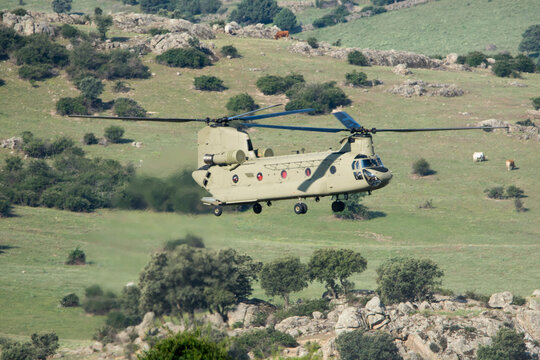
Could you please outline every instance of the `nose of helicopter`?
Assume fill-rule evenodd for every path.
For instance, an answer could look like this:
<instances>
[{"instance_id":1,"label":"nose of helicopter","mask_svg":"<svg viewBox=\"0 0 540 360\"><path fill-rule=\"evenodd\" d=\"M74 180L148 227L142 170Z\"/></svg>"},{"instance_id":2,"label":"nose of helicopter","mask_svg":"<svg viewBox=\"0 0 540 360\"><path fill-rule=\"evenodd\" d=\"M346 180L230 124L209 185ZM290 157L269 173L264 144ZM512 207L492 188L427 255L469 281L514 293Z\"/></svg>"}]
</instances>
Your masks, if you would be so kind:
<instances>
[{"instance_id":1,"label":"nose of helicopter","mask_svg":"<svg viewBox=\"0 0 540 360\"><path fill-rule=\"evenodd\" d=\"M369 169L369 171L370 175L374 176L374 179L379 180L372 184L373 185L374 185L376 189L381 188L389 184L389 183L393 176L391 172L388 168L384 167L375 167L377 168L373 168Z\"/></svg>"}]
</instances>

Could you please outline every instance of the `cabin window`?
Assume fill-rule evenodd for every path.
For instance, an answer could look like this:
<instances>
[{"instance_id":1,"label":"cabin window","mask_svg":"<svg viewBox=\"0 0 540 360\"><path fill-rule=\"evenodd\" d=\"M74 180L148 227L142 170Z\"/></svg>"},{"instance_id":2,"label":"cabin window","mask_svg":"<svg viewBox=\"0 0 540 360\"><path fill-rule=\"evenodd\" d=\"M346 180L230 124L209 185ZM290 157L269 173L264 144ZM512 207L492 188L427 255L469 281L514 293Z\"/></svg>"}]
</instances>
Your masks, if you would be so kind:
<instances>
[{"instance_id":1,"label":"cabin window","mask_svg":"<svg viewBox=\"0 0 540 360\"><path fill-rule=\"evenodd\" d=\"M257 175L257 177L258 181L262 181L263 179L263 175L260 171Z\"/></svg>"},{"instance_id":2,"label":"cabin window","mask_svg":"<svg viewBox=\"0 0 540 360\"><path fill-rule=\"evenodd\" d=\"M233 183L238 183L239 179L238 175L234 174L236 175L233 175L232 179Z\"/></svg>"},{"instance_id":3,"label":"cabin window","mask_svg":"<svg viewBox=\"0 0 540 360\"><path fill-rule=\"evenodd\" d=\"M305 170L305 174L307 177L311 176L311 170L310 168L306 168Z\"/></svg>"},{"instance_id":4,"label":"cabin window","mask_svg":"<svg viewBox=\"0 0 540 360\"><path fill-rule=\"evenodd\" d=\"M336 168L335 166L331 166L330 169L329 168L331 174L335 174L336 172Z\"/></svg>"},{"instance_id":5,"label":"cabin window","mask_svg":"<svg viewBox=\"0 0 540 360\"><path fill-rule=\"evenodd\" d=\"M250 139L247 140L248 151L253 151L253 147L252 143Z\"/></svg>"},{"instance_id":6,"label":"cabin window","mask_svg":"<svg viewBox=\"0 0 540 360\"><path fill-rule=\"evenodd\" d=\"M361 160L362 169L363 168L378 166L376 160L370 159L365 159Z\"/></svg>"},{"instance_id":7,"label":"cabin window","mask_svg":"<svg viewBox=\"0 0 540 360\"><path fill-rule=\"evenodd\" d=\"M376 156L377 162L379 166L383 167L384 166L381 159L377 154Z\"/></svg>"},{"instance_id":8,"label":"cabin window","mask_svg":"<svg viewBox=\"0 0 540 360\"><path fill-rule=\"evenodd\" d=\"M288 178L287 177L287 172L286 170L282 170L281 173L281 177L284 179Z\"/></svg>"}]
</instances>

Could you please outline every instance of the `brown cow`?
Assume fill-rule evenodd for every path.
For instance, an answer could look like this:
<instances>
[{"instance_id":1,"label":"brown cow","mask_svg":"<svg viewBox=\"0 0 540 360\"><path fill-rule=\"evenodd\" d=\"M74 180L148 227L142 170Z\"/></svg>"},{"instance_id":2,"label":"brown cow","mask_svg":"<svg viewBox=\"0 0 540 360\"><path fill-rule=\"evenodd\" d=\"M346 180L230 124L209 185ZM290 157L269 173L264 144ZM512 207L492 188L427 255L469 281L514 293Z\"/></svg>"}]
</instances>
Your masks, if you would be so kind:
<instances>
[{"instance_id":1,"label":"brown cow","mask_svg":"<svg viewBox=\"0 0 540 360\"><path fill-rule=\"evenodd\" d=\"M275 34L274 39L277 40L281 38L288 38L289 36L289 31L279 31Z\"/></svg>"},{"instance_id":2,"label":"brown cow","mask_svg":"<svg viewBox=\"0 0 540 360\"><path fill-rule=\"evenodd\" d=\"M515 166L514 160L506 160L506 166L508 171L512 170L516 167Z\"/></svg>"}]
</instances>

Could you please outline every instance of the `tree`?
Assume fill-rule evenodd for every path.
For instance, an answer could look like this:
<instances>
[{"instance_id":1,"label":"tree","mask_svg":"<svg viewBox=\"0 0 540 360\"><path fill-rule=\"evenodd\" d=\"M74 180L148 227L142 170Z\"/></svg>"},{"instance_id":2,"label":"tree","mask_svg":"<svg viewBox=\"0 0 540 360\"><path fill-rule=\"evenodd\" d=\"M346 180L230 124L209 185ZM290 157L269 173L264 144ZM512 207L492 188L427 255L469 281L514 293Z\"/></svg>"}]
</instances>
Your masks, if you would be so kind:
<instances>
[{"instance_id":1,"label":"tree","mask_svg":"<svg viewBox=\"0 0 540 360\"><path fill-rule=\"evenodd\" d=\"M360 66L370 66L369 60L364 56L362 52L355 50L348 54L347 59L349 64Z\"/></svg>"},{"instance_id":2,"label":"tree","mask_svg":"<svg viewBox=\"0 0 540 360\"><path fill-rule=\"evenodd\" d=\"M317 280L322 283L325 283L326 288L330 291L335 300L342 289L345 294L354 284L346 280L354 273L359 273L364 271L367 266L367 261L360 254L348 249L318 249L312 255L308 264L308 268L309 276L312 281ZM336 284L338 280L340 284Z\"/></svg>"},{"instance_id":3,"label":"tree","mask_svg":"<svg viewBox=\"0 0 540 360\"><path fill-rule=\"evenodd\" d=\"M97 25L98 31L100 35L100 38L103 42L106 38L106 33L110 27L113 23L112 16L108 15L109 16L104 16L101 14L96 14L94 19ZM98 9L100 8L95 8Z\"/></svg>"},{"instance_id":4,"label":"tree","mask_svg":"<svg viewBox=\"0 0 540 360\"><path fill-rule=\"evenodd\" d=\"M126 117L146 117L146 110L138 104L135 100L127 98L119 98L114 101L114 112L117 116Z\"/></svg>"},{"instance_id":5,"label":"tree","mask_svg":"<svg viewBox=\"0 0 540 360\"><path fill-rule=\"evenodd\" d=\"M223 85L223 80L220 79L214 76L202 75L194 78L194 85L197 90L208 91L222 91L227 88Z\"/></svg>"},{"instance_id":6,"label":"tree","mask_svg":"<svg viewBox=\"0 0 540 360\"><path fill-rule=\"evenodd\" d=\"M428 259L401 258L400 257L387 260L376 270L378 287L376 291L384 302L390 304L409 301L421 301L431 299L435 288L442 283L440 279L444 274L434 262Z\"/></svg>"},{"instance_id":7,"label":"tree","mask_svg":"<svg viewBox=\"0 0 540 360\"><path fill-rule=\"evenodd\" d=\"M165 253L155 253L152 257L141 273L139 279L139 288L141 292L140 299L140 307L143 312L154 312L156 316L160 316L171 313L171 304L167 296L169 289L169 283L166 277L166 273L169 261Z\"/></svg>"},{"instance_id":8,"label":"tree","mask_svg":"<svg viewBox=\"0 0 540 360\"><path fill-rule=\"evenodd\" d=\"M519 46L519 51L534 53L540 52L540 24L535 24L537 25L532 25L528 28L525 31L522 35L522 40Z\"/></svg>"},{"instance_id":9,"label":"tree","mask_svg":"<svg viewBox=\"0 0 540 360\"><path fill-rule=\"evenodd\" d=\"M539 110L540 108L540 97L536 97L531 99L532 100L532 104L535 110Z\"/></svg>"},{"instance_id":10,"label":"tree","mask_svg":"<svg viewBox=\"0 0 540 360\"><path fill-rule=\"evenodd\" d=\"M106 128L105 131L104 135L106 139L113 143L118 143L122 137L124 133L125 130L121 127L112 125Z\"/></svg>"},{"instance_id":11,"label":"tree","mask_svg":"<svg viewBox=\"0 0 540 360\"><path fill-rule=\"evenodd\" d=\"M82 79L76 83L77 88L80 90L84 98L90 100L96 100L100 96L104 89L104 86L100 79L90 76L91 77L86 77Z\"/></svg>"},{"instance_id":12,"label":"tree","mask_svg":"<svg viewBox=\"0 0 540 360\"><path fill-rule=\"evenodd\" d=\"M523 334L519 334L515 331L511 329L503 327L498 331L496 335L492 337L492 344L488 346L484 346L480 345L478 349L477 356L477 360L525 360L529 358L524 340Z\"/></svg>"},{"instance_id":13,"label":"tree","mask_svg":"<svg viewBox=\"0 0 540 360\"><path fill-rule=\"evenodd\" d=\"M59 13L67 13L71 10L72 0L53 0L52 3L52 8L54 12Z\"/></svg>"},{"instance_id":14,"label":"tree","mask_svg":"<svg viewBox=\"0 0 540 360\"><path fill-rule=\"evenodd\" d=\"M157 13L159 10L164 9L169 10L173 10L173 9L175 2L170 0L140 0L140 2L141 10L146 13Z\"/></svg>"},{"instance_id":15,"label":"tree","mask_svg":"<svg viewBox=\"0 0 540 360\"><path fill-rule=\"evenodd\" d=\"M434 173L434 172L430 167L429 163L423 158L419 159L413 163L412 168L412 173L421 176L426 176Z\"/></svg>"},{"instance_id":16,"label":"tree","mask_svg":"<svg viewBox=\"0 0 540 360\"><path fill-rule=\"evenodd\" d=\"M336 345L342 360L401 360L402 358L399 354L398 350L390 334L385 333L367 334L361 330L355 330L355 331L343 333L338 336L336 340Z\"/></svg>"},{"instance_id":17,"label":"tree","mask_svg":"<svg viewBox=\"0 0 540 360\"><path fill-rule=\"evenodd\" d=\"M229 20L245 24L255 24L260 23L267 24L272 22L275 16L279 13L281 9L275 0L242 0L236 9L231 12Z\"/></svg>"},{"instance_id":18,"label":"tree","mask_svg":"<svg viewBox=\"0 0 540 360\"><path fill-rule=\"evenodd\" d=\"M351 101L347 96L342 89L335 87L335 82L309 84L299 83L290 88L286 93L287 96L290 100L285 107L286 111L307 108L311 108L315 110L307 114L320 114L327 113L339 106L349 105Z\"/></svg>"},{"instance_id":19,"label":"tree","mask_svg":"<svg viewBox=\"0 0 540 360\"><path fill-rule=\"evenodd\" d=\"M246 112L254 110L260 107L256 103L251 96L246 93L242 94L239 94L232 97L227 101L226 107L230 112L235 113Z\"/></svg>"},{"instance_id":20,"label":"tree","mask_svg":"<svg viewBox=\"0 0 540 360\"><path fill-rule=\"evenodd\" d=\"M270 296L278 295L282 297L285 303L285 307L289 307L289 293L299 291L308 286L307 280L308 280L307 266L301 263L300 259L297 257L290 256L284 258L278 259L263 265L260 275L260 283L266 294Z\"/></svg>"},{"instance_id":21,"label":"tree","mask_svg":"<svg viewBox=\"0 0 540 360\"><path fill-rule=\"evenodd\" d=\"M282 8L280 12L275 16L273 21L276 26L283 30L293 31L298 26L297 19L295 15L290 9L286 8Z\"/></svg>"}]
</instances>

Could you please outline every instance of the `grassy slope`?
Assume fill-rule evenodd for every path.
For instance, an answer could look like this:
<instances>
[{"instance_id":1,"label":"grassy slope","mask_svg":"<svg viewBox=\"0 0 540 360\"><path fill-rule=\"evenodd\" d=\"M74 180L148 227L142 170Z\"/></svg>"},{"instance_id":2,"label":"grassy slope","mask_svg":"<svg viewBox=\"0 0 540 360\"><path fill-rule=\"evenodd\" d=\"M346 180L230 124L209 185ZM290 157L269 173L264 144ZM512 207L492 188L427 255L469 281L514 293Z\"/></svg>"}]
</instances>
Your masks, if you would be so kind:
<instances>
[{"instance_id":1,"label":"grassy slope","mask_svg":"<svg viewBox=\"0 0 540 360\"><path fill-rule=\"evenodd\" d=\"M368 271L353 278L358 288L375 288L375 267L390 256L400 255L428 257L437 262L446 272L443 286L458 291L473 289L483 293L507 290L526 296L539 284L537 265L540 257L538 215L540 208L540 182L536 165L540 144L482 132L422 134L378 134L375 139L377 151L395 176L391 185L363 200L367 206L386 215L370 221L358 222L338 221L331 216L328 198L317 204L309 200L310 211L304 216L293 215L291 201L279 202L259 215L226 213L221 218L145 212L101 211L91 214L77 214L55 210L18 207L15 211L18 216L0 221L0 245L14 246L0 255L0 307L7 310L0 314L1 334L27 335L34 331L56 330L62 340L79 341L89 338L103 318L85 316L80 309L61 309L56 305L63 295L74 291L82 295L84 287L96 283L115 291L128 281L135 281L150 253L168 240L190 232L203 237L210 248L235 247L262 261L281 256L285 252L299 255L305 262L314 249L325 246L346 247L362 252L368 260ZM218 47L233 43L245 57L237 60L222 59L214 66L201 70L173 69L154 64L150 55L145 60L156 75L152 80L130 81L134 89L129 95L158 116L217 116L223 114L225 101L234 94L249 91L261 105L283 102L284 97L260 95L253 83L263 74L283 74L285 69L303 74L308 81L342 81L345 73L354 69L350 65L327 58L308 58L290 54L285 50L289 43L251 39L220 38L214 41ZM388 88L403 81L388 68L374 67L364 69L370 79L382 79L385 85L368 90L344 88L354 102L346 111L363 124L376 127L457 126L492 117L509 121L524 119L532 97L540 93L540 75L527 75L519 81L528 84L526 88L508 87L509 80L497 78L483 71L469 73L416 70L414 77L431 82L455 83L466 90L466 95L458 98L403 98L385 93ZM99 134L113 122L68 119L52 115L55 101L61 96L72 96L77 91L62 77L51 79L34 88L16 77L16 66L2 61L0 65L0 78L6 79L6 86L0 88L0 139L28 130L47 138L65 134L80 140L85 132L93 131ZM159 176L195 163L197 124L176 125L166 124L122 123L128 137L146 144L145 148L135 149L128 144L105 147L84 147L89 154L142 164L141 171ZM337 146L340 135L303 134L266 130L252 132L253 142L260 147L272 146L279 155L304 147L308 152ZM522 187L529 197L524 200L529 212L516 214L512 202L486 200L482 191L487 187L511 184ZM215 95L192 90L193 76L212 74L223 79L230 90ZM303 124L315 126L337 126L332 116L311 117L298 116L271 120L277 124ZM410 163L424 156L438 173L431 178L416 180L409 177ZM63 265L68 252L78 245L85 250L92 265L74 268ZM470 158L473 151L485 151L490 161L474 165ZM297 296L317 297L323 290L319 284L314 284ZM503 165L506 158L514 158L520 170L508 173ZM436 209L422 211L416 207L426 199L432 199ZM0 150L0 160L10 153ZM258 286L254 295L264 297ZM110 99L114 95L107 91L103 98ZM459 115L467 110L471 117Z\"/></svg>"},{"instance_id":2,"label":"grassy slope","mask_svg":"<svg viewBox=\"0 0 540 360\"><path fill-rule=\"evenodd\" d=\"M436 54L446 55L451 52L464 53L474 50L483 51L488 44L495 44L498 51L508 51L516 53L523 32L528 26L539 23L540 3L535 0L519 0L515 1L497 0L439 0L411 8L387 13L368 18L364 18L344 24L299 34L303 38L314 36L319 40L332 43L341 38L343 46L367 48L404 50L422 53L429 55Z\"/></svg>"},{"instance_id":3,"label":"grassy slope","mask_svg":"<svg viewBox=\"0 0 540 360\"><path fill-rule=\"evenodd\" d=\"M71 11L74 13L80 13L93 14L95 8L99 7L106 13L113 12L120 12L124 11L129 12L138 12L140 7L136 6L123 5L122 0L74 0L72 3L72 7ZM52 0L24 0L24 6L19 6L19 0L0 0L0 9L11 9L23 7L29 10L48 12L52 12Z\"/></svg>"}]
</instances>

